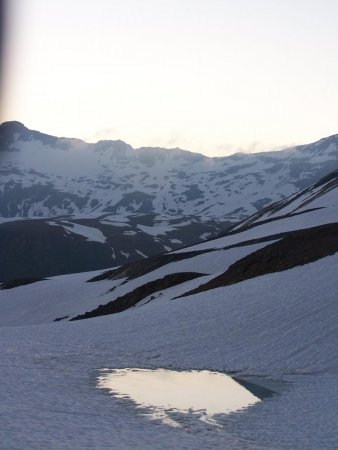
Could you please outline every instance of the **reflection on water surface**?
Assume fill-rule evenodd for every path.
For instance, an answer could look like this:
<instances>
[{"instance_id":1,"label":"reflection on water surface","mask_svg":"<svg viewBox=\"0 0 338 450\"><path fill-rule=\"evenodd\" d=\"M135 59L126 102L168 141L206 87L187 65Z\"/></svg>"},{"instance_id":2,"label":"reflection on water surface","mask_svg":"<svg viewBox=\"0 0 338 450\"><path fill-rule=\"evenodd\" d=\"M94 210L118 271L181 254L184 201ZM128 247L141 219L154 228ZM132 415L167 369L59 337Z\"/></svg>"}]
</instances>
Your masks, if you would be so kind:
<instances>
[{"instance_id":1,"label":"reflection on water surface","mask_svg":"<svg viewBox=\"0 0 338 450\"><path fill-rule=\"evenodd\" d=\"M202 420L212 423L214 414L226 414L247 408L261 400L250 392L250 391L226 374L204 370L200 371L177 371L161 369L156 370L129 368L125 369L103 369L98 380L98 387L108 389L115 397L131 399L137 407L150 408L148 416L153 419L159 419L172 426L179 426L178 422L172 419L173 413L177 412L185 414L195 414Z\"/></svg>"}]
</instances>

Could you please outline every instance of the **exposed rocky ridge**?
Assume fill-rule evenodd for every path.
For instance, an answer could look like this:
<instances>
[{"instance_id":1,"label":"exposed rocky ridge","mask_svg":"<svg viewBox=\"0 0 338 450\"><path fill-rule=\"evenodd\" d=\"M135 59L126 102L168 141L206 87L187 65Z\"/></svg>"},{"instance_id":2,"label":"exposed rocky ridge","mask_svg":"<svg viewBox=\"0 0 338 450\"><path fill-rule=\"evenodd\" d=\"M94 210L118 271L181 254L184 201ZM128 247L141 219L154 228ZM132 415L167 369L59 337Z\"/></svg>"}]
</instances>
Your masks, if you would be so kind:
<instances>
[{"instance_id":1,"label":"exposed rocky ridge","mask_svg":"<svg viewBox=\"0 0 338 450\"><path fill-rule=\"evenodd\" d=\"M86 281L89 282L94 282L107 279L112 280L126 278L128 281L139 277L159 268L170 263L188 259L204 253L211 250L202 250L200 251L196 251L180 253L167 253L154 256L141 261L134 262L112 270L103 273Z\"/></svg>"},{"instance_id":2,"label":"exposed rocky ridge","mask_svg":"<svg viewBox=\"0 0 338 450\"><path fill-rule=\"evenodd\" d=\"M227 286L255 277L286 270L315 261L338 252L338 223L334 223L308 229L285 233L281 239L235 262L227 271L208 282L191 291L184 294L186 296L195 294L217 288L223 286Z\"/></svg>"},{"instance_id":3,"label":"exposed rocky ridge","mask_svg":"<svg viewBox=\"0 0 338 450\"><path fill-rule=\"evenodd\" d=\"M126 294L125 295L103 305L99 305L95 310L89 311L84 314L72 318L71 321L84 319L122 312L132 307L133 307L141 301L153 294L185 282L203 276L204 274L189 272L179 273L175 273L167 275L162 278L147 283ZM149 301L154 300L151 297Z\"/></svg>"}]
</instances>

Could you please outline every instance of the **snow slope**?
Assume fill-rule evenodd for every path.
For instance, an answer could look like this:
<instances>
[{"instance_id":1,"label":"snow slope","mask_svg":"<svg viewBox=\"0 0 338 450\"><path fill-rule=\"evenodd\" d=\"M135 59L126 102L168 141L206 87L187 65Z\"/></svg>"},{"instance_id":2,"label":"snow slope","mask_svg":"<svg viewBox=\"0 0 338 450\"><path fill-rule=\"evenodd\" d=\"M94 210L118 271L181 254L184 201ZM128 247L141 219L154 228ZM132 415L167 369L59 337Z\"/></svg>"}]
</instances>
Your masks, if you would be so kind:
<instances>
[{"instance_id":1,"label":"snow slope","mask_svg":"<svg viewBox=\"0 0 338 450\"><path fill-rule=\"evenodd\" d=\"M337 340L337 282L338 259L336 255L309 265L259 278L176 301L156 302L119 314L75 322L35 326L0 328L1 359L0 364L1 379L0 432L1 448L5 450L38 449L135 449L201 449L249 449L253 448L278 449L335 449L338 443L337 422L338 363L336 350ZM220 429L187 419L182 428L174 428L148 421L130 402L113 398L95 386L101 367L128 367L198 369L205 368L245 375L272 377L288 384L283 394L260 403L243 412L222 418Z\"/></svg>"},{"instance_id":2,"label":"snow slope","mask_svg":"<svg viewBox=\"0 0 338 450\"><path fill-rule=\"evenodd\" d=\"M152 258L104 273L74 274L0 291L1 328L0 333L1 358L0 363L0 443L3 450L40 449L225 449L334 449L338 447L337 419L338 381L338 307L338 249L336 240L338 216L337 187L328 190L323 188L320 196L311 196L315 209L309 204L298 215L293 214L300 197L291 199L286 213L267 221L254 221L229 234L193 247ZM266 378L282 384L281 393L239 412L217 418L218 428L195 419L188 414L177 429L149 419L130 400L114 397L98 387L100 368L126 368L206 369L229 373L241 377ZM100 303L106 306L134 292L142 293L140 301L123 312L68 322L68 318L96 308ZM259 254L253 269L264 267L264 259L275 255L284 264L272 273L265 272L245 279L244 262ZM243 279L186 296L181 295L233 271L234 267L243 267ZM197 271L202 276L149 293L152 283L167 276ZM283 242L300 243L302 261L289 269L290 261L284 261ZM329 239L329 246L319 245L324 254L313 254L316 244L311 238L313 231L319 239ZM52 324L63 315L71 316ZM286 255L294 250L289 245Z\"/></svg>"},{"instance_id":3,"label":"snow slope","mask_svg":"<svg viewBox=\"0 0 338 450\"><path fill-rule=\"evenodd\" d=\"M270 258L276 253L280 266L278 270L285 270L295 262L285 259L292 249L284 250L285 242L295 246L299 240L302 243L298 250L302 259L296 265L312 262L335 253L338 222L338 171L335 171L312 186L283 201L284 209L280 207L280 202L273 205L259 216L255 215L224 236L162 255L153 257L143 262L132 263L103 273L97 272L68 275L47 279L12 289L1 290L1 310L0 325L7 326L38 324L64 318L70 319L120 298L137 290L135 304L140 305L152 300L167 301L186 293L230 270L237 263L242 271L250 256L258 254L263 258ZM192 272L199 274L197 278L187 280L179 285L163 286L163 278ZM318 253L315 242L311 243L312 238L317 240ZM137 291L144 286L144 293ZM156 282L158 286L151 286L151 282ZM26 299L23 306L22 300L23 295ZM259 269L256 261L252 261L255 265ZM299 207L306 202L306 207ZM81 303L76 297L81 296ZM263 259L259 264L263 266Z\"/></svg>"},{"instance_id":4,"label":"snow slope","mask_svg":"<svg viewBox=\"0 0 338 450\"><path fill-rule=\"evenodd\" d=\"M220 268L224 269L237 260L267 244L256 244L241 248L231 249L227 252L217 251L176 262L171 263L131 280L125 285L126 276L115 280L106 280L88 283L87 281L101 273L100 271L66 275L55 277L12 289L0 290L1 307L0 326L20 326L46 323L65 316L69 319L110 301L115 298L124 295L149 282L163 277L171 273L188 272L192 266L196 272L206 273L205 280L211 279L209 274L220 273ZM202 283L199 278L186 283L170 292L163 292L163 299L170 298L179 292L183 293ZM24 304L22 298L26 299Z\"/></svg>"},{"instance_id":5,"label":"snow slope","mask_svg":"<svg viewBox=\"0 0 338 450\"><path fill-rule=\"evenodd\" d=\"M240 230L258 222L269 221L279 219L297 214L308 213L312 210L321 209L325 208L324 214L323 223L334 222L334 215L331 217L328 216L328 211L337 205L338 169L327 175L311 186L263 209L246 220L237 226L232 228L234 230Z\"/></svg>"}]
</instances>

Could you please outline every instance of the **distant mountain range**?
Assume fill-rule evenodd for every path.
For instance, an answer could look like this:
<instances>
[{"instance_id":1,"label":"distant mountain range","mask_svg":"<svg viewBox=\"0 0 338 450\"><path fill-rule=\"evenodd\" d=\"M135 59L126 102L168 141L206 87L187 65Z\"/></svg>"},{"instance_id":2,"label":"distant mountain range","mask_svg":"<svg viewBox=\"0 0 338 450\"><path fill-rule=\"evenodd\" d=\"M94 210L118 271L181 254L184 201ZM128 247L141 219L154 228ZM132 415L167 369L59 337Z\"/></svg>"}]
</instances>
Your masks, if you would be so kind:
<instances>
[{"instance_id":1,"label":"distant mountain range","mask_svg":"<svg viewBox=\"0 0 338 450\"><path fill-rule=\"evenodd\" d=\"M26 279L3 283L0 288L13 291L2 294L4 299L8 298L7 314L0 325L23 325L65 320L80 320L105 315L116 314L134 307L139 307L151 303L161 303L202 293L210 296L212 290L238 284L264 275L293 270L298 267L307 265L338 253L338 169L311 186L283 200L273 204L239 224L223 236L182 249L152 257L103 272L77 274L45 280ZM58 299L45 307L45 296L48 289L57 293ZM22 297L25 292L25 310L21 313ZM20 292L14 288L27 284L32 285L22 287ZM81 301L75 300L81 292Z\"/></svg>"},{"instance_id":2,"label":"distant mountain range","mask_svg":"<svg viewBox=\"0 0 338 450\"><path fill-rule=\"evenodd\" d=\"M144 148L136 149L121 141L101 141L92 145L76 139L59 138L28 129L19 122L7 122L0 125L0 264L1 268L0 281L25 277L40 277L112 267L195 243L216 235L277 201L282 205L285 198L309 186L338 168L338 134L317 142L280 151L251 154L238 153L227 157L212 158L178 149Z\"/></svg>"}]
</instances>

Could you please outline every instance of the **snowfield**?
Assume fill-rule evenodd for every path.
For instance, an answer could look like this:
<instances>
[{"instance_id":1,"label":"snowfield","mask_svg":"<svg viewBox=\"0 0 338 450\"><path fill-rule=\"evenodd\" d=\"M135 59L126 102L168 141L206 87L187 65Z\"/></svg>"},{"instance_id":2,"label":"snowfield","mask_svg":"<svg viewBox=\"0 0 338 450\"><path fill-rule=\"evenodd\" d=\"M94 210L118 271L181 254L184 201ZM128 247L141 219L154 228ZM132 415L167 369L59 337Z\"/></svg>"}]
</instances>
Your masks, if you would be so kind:
<instances>
[{"instance_id":1,"label":"snowfield","mask_svg":"<svg viewBox=\"0 0 338 450\"><path fill-rule=\"evenodd\" d=\"M239 449L298 449L329 450L338 448L338 278L338 186L329 190L324 182L299 215L291 215L302 203L299 196L285 203L289 215L284 215L279 204L272 206L271 221L261 221L255 216L228 235L177 251L147 259L103 273L99 271L61 276L25 285L0 290L0 450L60 450ZM218 427L187 414L180 421L181 427L174 428L155 420L150 421L130 399L115 397L99 385L103 369L137 368L142 369L208 370L280 384L283 388L279 393L244 410L217 418ZM191 291L230 273L223 283L192 295ZM84 320L69 320L87 312L108 314ZM118 303L127 306L122 313L114 309ZM305 200L309 200L308 191L303 191Z\"/></svg>"},{"instance_id":2,"label":"snowfield","mask_svg":"<svg viewBox=\"0 0 338 450\"><path fill-rule=\"evenodd\" d=\"M5 450L34 448L65 449L167 449L178 448L243 449L247 448L288 449L292 448L333 449L338 447L337 417L338 383L337 330L337 289L338 254L295 269L268 275L190 297L164 302L155 302L114 315L75 322L21 327L0 328L1 361L0 366L1 424L0 428L1 448ZM254 405L246 411L226 416L221 430L198 421L187 421L185 428L173 428L148 420L130 402L112 397L97 387L98 370L103 367L120 368L124 367L202 369L269 377L289 383L284 393Z\"/></svg>"},{"instance_id":3,"label":"snowfield","mask_svg":"<svg viewBox=\"0 0 338 450\"><path fill-rule=\"evenodd\" d=\"M67 232L77 234L86 238L86 240L97 242L104 243L106 242L106 238L101 231L95 228L82 225L73 223L69 223L63 220L62 225L63 229ZM46 222L50 225L60 226L59 224L52 221Z\"/></svg>"},{"instance_id":4,"label":"snowfield","mask_svg":"<svg viewBox=\"0 0 338 450\"><path fill-rule=\"evenodd\" d=\"M100 304L105 304L115 298L126 294L143 285L172 273L188 272L192 265L196 272L206 273L205 277L195 279L166 290L161 293L161 300L170 299L189 291L212 278L228 268L230 264L268 244L264 243L221 251L217 250L209 253L196 256L182 261L170 263L158 269L132 280L125 284L125 278L120 278L116 280L105 280L93 283L89 283L86 281L103 272L101 271L73 274L55 277L12 289L0 291L1 307L0 326L19 326L40 324L48 322L52 322L56 319L65 317L70 318L95 308Z\"/></svg>"}]
</instances>

